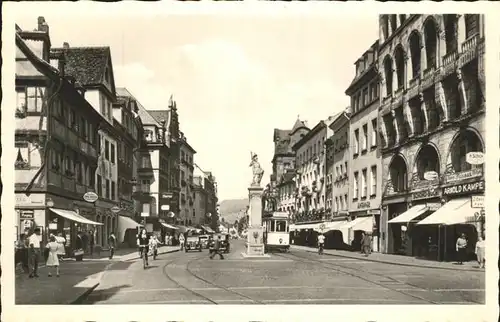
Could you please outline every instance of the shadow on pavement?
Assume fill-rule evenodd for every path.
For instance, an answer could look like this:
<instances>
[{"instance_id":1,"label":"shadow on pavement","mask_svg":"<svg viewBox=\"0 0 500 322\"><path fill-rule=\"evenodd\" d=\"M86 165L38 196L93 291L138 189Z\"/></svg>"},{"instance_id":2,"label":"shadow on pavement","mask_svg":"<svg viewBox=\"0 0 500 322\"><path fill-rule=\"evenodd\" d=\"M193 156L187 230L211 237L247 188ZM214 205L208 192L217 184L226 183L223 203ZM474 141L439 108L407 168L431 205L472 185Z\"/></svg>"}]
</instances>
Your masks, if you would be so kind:
<instances>
[{"instance_id":1,"label":"shadow on pavement","mask_svg":"<svg viewBox=\"0 0 500 322\"><path fill-rule=\"evenodd\" d=\"M127 285L123 285L112 287L105 289L97 289L92 292L87 298L80 303L85 305L94 304L98 302L105 301L109 299L118 293L121 289L129 288L132 286L128 284Z\"/></svg>"},{"instance_id":2,"label":"shadow on pavement","mask_svg":"<svg viewBox=\"0 0 500 322\"><path fill-rule=\"evenodd\" d=\"M131 265L135 263L132 261L119 261L121 262L116 262L112 264L108 267L107 271L124 270L128 270Z\"/></svg>"}]
</instances>

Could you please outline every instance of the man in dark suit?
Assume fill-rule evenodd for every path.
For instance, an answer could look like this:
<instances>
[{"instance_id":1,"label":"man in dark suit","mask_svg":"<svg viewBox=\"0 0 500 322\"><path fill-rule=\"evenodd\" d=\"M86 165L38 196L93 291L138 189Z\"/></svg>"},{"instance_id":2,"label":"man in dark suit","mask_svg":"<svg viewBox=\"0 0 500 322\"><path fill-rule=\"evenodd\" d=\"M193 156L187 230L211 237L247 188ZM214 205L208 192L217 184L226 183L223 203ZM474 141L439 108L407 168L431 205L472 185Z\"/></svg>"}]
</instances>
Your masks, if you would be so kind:
<instances>
[{"instance_id":1,"label":"man in dark suit","mask_svg":"<svg viewBox=\"0 0 500 322\"><path fill-rule=\"evenodd\" d=\"M212 258L217 254L218 254L220 259L225 259L220 251L220 243L219 236L214 236L214 244L212 252L210 256L210 259L214 259Z\"/></svg>"}]
</instances>

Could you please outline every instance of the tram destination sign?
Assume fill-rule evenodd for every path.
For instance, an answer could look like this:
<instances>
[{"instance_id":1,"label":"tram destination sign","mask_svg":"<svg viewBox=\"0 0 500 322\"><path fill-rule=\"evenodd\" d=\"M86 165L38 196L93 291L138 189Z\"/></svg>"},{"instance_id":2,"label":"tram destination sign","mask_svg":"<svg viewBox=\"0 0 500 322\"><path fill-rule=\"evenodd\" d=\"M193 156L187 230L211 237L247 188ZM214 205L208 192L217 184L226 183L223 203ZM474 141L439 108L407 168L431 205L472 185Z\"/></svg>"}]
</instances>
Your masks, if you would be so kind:
<instances>
[{"instance_id":1,"label":"tram destination sign","mask_svg":"<svg viewBox=\"0 0 500 322\"><path fill-rule=\"evenodd\" d=\"M463 194L480 192L484 191L484 181L476 181L478 182L460 184L447 187L443 188L443 195L449 196L452 195L456 195Z\"/></svg>"}]
</instances>

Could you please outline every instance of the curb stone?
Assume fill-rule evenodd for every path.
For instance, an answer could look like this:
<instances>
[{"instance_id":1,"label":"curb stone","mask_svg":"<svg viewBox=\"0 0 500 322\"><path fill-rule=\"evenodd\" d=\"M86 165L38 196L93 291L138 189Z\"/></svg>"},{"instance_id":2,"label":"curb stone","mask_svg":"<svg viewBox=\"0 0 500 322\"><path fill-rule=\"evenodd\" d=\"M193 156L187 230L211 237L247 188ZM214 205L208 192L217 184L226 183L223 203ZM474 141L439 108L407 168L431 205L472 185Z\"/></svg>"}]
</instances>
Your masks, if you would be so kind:
<instances>
[{"instance_id":1,"label":"curb stone","mask_svg":"<svg viewBox=\"0 0 500 322\"><path fill-rule=\"evenodd\" d=\"M432 269L451 270L457 271L457 269L461 271L480 272L485 270L471 268L445 267L417 264L401 263L382 260L375 259L367 257L361 258L357 258L359 257L337 254L333 254L325 252L324 254L329 256L333 256L345 258L364 260L374 262L401 266L410 267L428 268ZM305 252L316 253L316 251L306 249Z\"/></svg>"}]
</instances>

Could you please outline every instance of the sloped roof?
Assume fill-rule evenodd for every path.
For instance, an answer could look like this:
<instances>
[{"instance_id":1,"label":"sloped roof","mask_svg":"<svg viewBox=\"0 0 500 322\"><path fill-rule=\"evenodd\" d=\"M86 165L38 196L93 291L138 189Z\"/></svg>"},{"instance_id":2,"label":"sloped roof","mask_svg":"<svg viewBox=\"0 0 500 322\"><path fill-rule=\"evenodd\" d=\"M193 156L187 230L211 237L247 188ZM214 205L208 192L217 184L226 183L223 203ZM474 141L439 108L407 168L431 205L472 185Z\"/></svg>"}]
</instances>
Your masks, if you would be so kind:
<instances>
[{"instance_id":1,"label":"sloped roof","mask_svg":"<svg viewBox=\"0 0 500 322\"><path fill-rule=\"evenodd\" d=\"M104 83L106 67L111 56L110 47L71 47L69 48L52 48L51 53L63 53L65 60L65 73L74 77L82 86L96 85Z\"/></svg>"},{"instance_id":2,"label":"sloped roof","mask_svg":"<svg viewBox=\"0 0 500 322\"><path fill-rule=\"evenodd\" d=\"M309 129L306 125L304 121L302 121L299 119L297 119L290 133L291 134L295 133L298 129L303 128Z\"/></svg>"},{"instance_id":3,"label":"sloped roof","mask_svg":"<svg viewBox=\"0 0 500 322\"><path fill-rule=\"evenodd\" d=\"M142 124L147 125L154 125L159 127L160 125L159 123L142 105L126 88L116 88L116 92L118 96L125 97L132 97L136 101L138 109L138 114L141 119Z\"/></svg>"},{"instance_id":4,"label":"sloped roof","mask_svg":"<svg viewBox=\"0 0 500 322\"><path fill-rule=\"evenodd\" d=\"M289 145L290 145L290 135L291 131L289 130L274 129L274 135L275 149L274 154L285 154L291 152L292 152Z\"/></svg>"},{"instance_id":5,"label":"sloped roof","mask_svg":"<svg viewBox=\"0 0 500 322\"><path fill-rule=\"evenodd\" d=\"M148 110L148 112L157 122L161 124L162 121L164 121L167 123L168 123L170 115L170 111L166 110Z\"/></svg>"}]
</instances>

